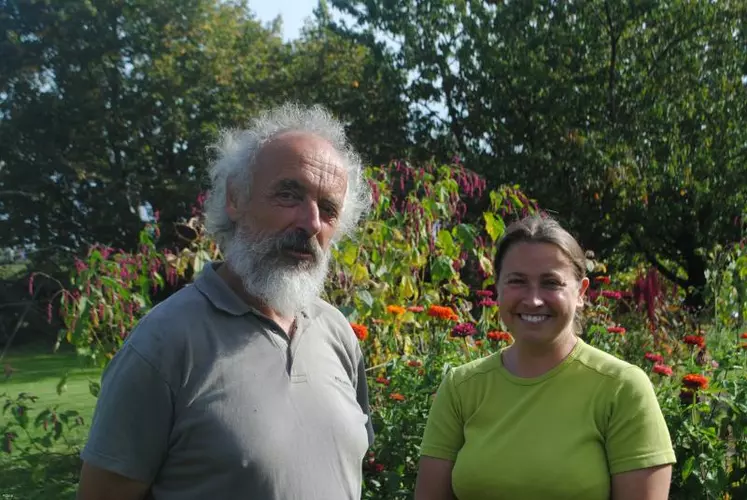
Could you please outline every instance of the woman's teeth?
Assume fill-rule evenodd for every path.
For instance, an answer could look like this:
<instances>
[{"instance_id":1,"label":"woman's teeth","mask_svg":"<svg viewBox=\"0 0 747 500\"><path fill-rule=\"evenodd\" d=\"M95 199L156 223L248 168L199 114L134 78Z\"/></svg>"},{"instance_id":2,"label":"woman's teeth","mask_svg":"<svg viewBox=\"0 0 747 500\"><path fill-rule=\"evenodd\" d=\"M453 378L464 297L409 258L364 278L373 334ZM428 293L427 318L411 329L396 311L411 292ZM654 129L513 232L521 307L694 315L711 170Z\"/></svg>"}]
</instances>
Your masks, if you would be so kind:
<instances>
[{"instance_id":1,"label":"woman's teeth","mask_svg":"<svg viewBox=\"0 0 747 500\"><path fill-rule=\"evenodd\" d=\"M531 315L521 314L520 317L522 320L534 323L538 323L548 318L550 316L544 315Z\"/></svg>"}]
</instances>

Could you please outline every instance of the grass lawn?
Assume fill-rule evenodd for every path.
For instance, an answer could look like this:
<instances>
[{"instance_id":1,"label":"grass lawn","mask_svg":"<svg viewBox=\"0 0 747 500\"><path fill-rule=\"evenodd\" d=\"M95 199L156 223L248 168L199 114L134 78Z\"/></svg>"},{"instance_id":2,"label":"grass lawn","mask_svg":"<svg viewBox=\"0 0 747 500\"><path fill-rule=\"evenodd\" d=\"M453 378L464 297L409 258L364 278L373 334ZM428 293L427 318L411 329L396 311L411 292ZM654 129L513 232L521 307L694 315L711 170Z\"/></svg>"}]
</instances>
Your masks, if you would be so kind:
<instances>
[{"instance_id":1,"label":"grass lawn","mask_svg":"<svg viewBox=\"0 0 747 500\"><path fill-rule=\"evenodd\" d=\"M60 411L74 410L80 413L84 420L85 426L64 435L69 444L59 441L50 454L38 454L29 458L39 466L33 468L17 453L10 454L0 453L0 500L54 499L73 499L75 495L74 487L79 463L76 450L85 440L96 400L89 391L89 381L99 381L100 370L84 367L74 353L68 352L53 353L49 347L41 347L37 345L11 350L0 363L13 369L9 377L0 372L0 394L6 394L2 399L2 405L7 397L15 398L19 393L28 393L39 398L29 413L31 420L29 427L34 434L33 422L39 412L47 408L57 406ZM65 373L69 373L67 381L61 393L56 392L58 384ZM0 430L13 417L6 412L0 416ZM22 445L29 442L27 437L21 435L15 443Z\"/></svg>"}]
</instances>

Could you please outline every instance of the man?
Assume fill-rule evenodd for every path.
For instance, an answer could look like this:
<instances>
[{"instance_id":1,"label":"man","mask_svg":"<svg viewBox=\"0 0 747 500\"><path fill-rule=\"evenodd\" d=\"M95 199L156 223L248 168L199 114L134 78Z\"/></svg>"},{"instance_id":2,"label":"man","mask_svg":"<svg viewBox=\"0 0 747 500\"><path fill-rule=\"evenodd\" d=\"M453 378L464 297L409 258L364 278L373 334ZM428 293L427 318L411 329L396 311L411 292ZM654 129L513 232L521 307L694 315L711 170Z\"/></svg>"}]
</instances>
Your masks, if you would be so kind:
<instances>
[{"instance_id":1,"label":"man","mask_svg":"<svg viewBox=\"0 0 747 500\"><path fill-rule=\"evenodd\" d=\"M341 313L319 298L327 271L331 243L353 229L370 202L368 186L362 176L360 159L347 143L343 128L322 109L286 105L260 116L247 131L226 133L211 171L212 186L206 206L206 226L223 250L225 262L209 264L194 282L153 309L140 323L105 371L88 443L82 453L84 463L79 488L79 500L190 499L323 500L360 499L362 459L373 438L362 354L350 326Z\"/></svg>"}]
</instances>

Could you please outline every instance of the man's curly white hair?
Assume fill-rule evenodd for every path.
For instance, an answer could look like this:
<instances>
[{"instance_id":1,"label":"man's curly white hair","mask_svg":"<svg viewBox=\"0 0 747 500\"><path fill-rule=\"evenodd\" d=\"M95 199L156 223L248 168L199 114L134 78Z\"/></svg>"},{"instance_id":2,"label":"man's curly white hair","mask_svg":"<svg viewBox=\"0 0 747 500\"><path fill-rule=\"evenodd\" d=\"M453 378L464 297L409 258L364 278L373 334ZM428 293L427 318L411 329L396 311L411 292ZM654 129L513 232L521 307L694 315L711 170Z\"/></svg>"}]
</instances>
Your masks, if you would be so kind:
<instances>
[{"instance_id":1,"label":"man's curly white hair","mask_svg":"<svg viewBox=\"0 0 747 500\"><path fill-rule=\"evenodd\" d=\"M278 107L266 110L253 120L248 129L240 130L234 129L223 131L213 147L217 152L217 157L209 167L210 187L204 207L206 231L215 239L221 250L225 250L236 232L236 227L225 211L228 185L236 193L246 194L250 192L257 155L263 145L278 135L288 132L303 132L313 134L328 141L340 156L347 174L347 189L338 228L333 241L352 233L358 222L368 211L371 201L370 187L364 178L361 158L348 141L342 123L334 118L327 110L318 105L307 107L292 103L287 103Z\"/></svg>"}]
</instances>

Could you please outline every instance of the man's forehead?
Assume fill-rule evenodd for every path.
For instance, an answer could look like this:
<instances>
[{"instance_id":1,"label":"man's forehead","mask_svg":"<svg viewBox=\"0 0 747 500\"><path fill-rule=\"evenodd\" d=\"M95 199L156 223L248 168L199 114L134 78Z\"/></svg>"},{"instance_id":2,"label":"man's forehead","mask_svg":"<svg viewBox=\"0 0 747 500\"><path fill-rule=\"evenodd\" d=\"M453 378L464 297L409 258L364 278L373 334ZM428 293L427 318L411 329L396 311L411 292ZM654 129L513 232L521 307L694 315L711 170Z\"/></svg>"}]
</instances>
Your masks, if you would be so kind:
<instances>
[{"instance_id":1,"label":"man's forehead","mask_svg":"<svg viewBox=\"0 0 747 500\"><path fill-rule=\"evenodd\" d=\"M328 141L320 137L308 133L288 132L277 137L266 144L260 151L257 158L257 175L271 182L290 176L308 177L311 182L340 183L344 184L347 180L347 176L341 156Z\"/></svg>"}]
</instances>

